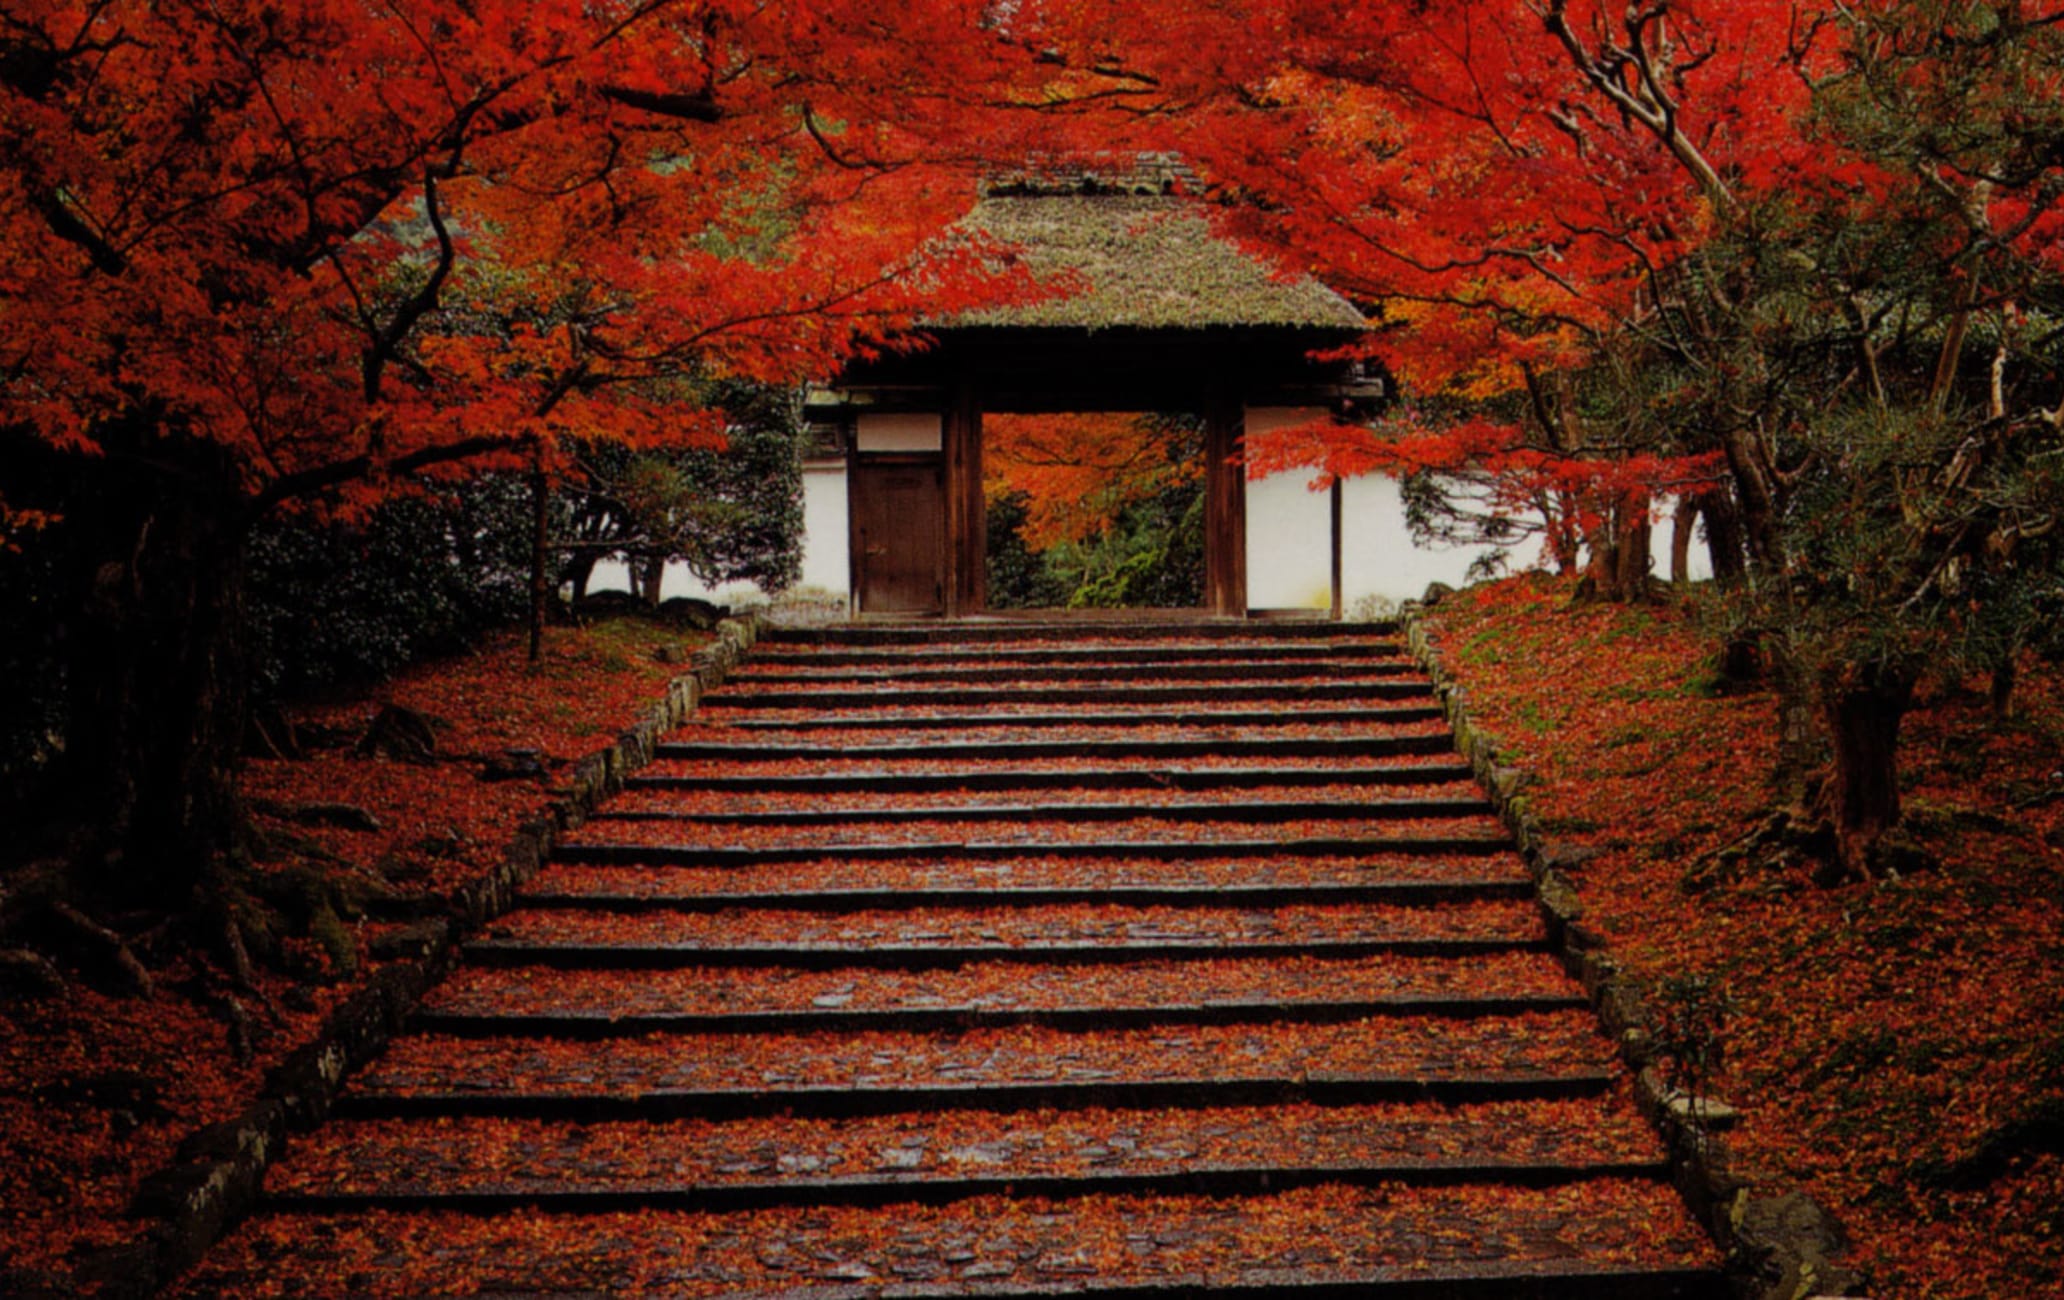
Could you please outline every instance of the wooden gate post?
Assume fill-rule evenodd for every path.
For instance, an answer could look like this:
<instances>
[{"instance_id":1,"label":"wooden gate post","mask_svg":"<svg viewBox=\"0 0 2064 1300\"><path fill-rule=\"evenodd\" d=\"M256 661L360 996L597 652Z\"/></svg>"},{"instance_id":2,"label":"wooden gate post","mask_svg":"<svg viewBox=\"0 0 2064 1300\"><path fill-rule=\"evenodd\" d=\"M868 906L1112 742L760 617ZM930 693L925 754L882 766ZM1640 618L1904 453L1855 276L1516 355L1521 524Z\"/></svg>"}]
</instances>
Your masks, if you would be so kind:
<instances>
[{"instance_id":1,"label":"wooden gate post","mask_svg":"<svg viewBox=\"0 0 2064 1300\"><path fill-rule=\"evenodd\" d=\"M1212 615L1245 617L1247 610L1245 493L1245 469L1240 457L1245 408L1237 400L1214 401L1205 413L1206 502L1205 520L1206 604Z\"/></svg>"},{"instance_id":2,"label":"wooden gate post","mask_svg":"<svg viewBox=\"0 0 2064 1300\"><path fill-rule=\"evenodd\" d=\"M944 600L945 615L951 619L986 610L986 519L981 450L981 399L973 382L963 379L953 385L944 419L946 568Z\"/></svg>"}]
</instances>

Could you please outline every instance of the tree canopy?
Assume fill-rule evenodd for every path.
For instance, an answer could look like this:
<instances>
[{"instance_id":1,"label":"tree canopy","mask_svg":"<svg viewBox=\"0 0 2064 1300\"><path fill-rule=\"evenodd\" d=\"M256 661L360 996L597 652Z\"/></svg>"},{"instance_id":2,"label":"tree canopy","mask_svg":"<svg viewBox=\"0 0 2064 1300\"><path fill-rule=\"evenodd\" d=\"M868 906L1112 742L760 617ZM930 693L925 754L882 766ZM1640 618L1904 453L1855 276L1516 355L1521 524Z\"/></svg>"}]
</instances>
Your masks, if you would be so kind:
<instances>
[{"instance_id":1,"label":"tree canopy","mask_svg":"<svg viewBox=\"0 0 2064 1300\"><path fill-rule=\"evenodd\" d=\"M0 538L48 551L75 701L64 755L99 805L85 818L117 844L182 845L175 882L223 855L227 764L239 729L238 583L250 529L275 507L304 502L351 516L430 475L505 468L564 473L574 447L711 448L725 417L680 410L674 381L787 382L912 338L915 325L1041 294L1028 260L963 217L983 170L1176 149L1219 225L1294 278L1314 274L1373 318L1359 350L1399 377L1408 396L1381 426L1290 429L1250 446L1251 467L1405 472L1467 486L1493 518L1529 517L1609 595L1646 591L1649 515L1668 493L1704 519L1718 571L1740 589L1739 632L1767 658L1801 733L1835 738L1831 804L1855 865L1897 810L1896 785L1853 719L1898 708L1925 662L1999 668L2054 619L2064 125L2064 7L2049 0L1437 0L1345 7L1327 0L919 0L888 17L854 0L604 0L600 3L23 0L0 25L0 312Z\"/></svg>"}]
</instances>

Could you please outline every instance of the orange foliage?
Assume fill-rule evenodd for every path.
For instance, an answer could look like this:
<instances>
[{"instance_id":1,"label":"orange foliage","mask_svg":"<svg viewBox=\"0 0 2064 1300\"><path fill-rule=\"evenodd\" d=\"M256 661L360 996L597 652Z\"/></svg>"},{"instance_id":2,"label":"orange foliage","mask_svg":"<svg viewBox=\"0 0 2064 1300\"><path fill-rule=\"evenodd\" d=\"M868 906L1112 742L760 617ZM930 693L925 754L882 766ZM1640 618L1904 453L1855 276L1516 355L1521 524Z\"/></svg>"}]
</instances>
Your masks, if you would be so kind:
<instances>
[{"instance_id":1,"label":"orange foliage","mask_svg":"<svg viewBox=\"0 0 2064 1300\"><path fill-rule=\"evenodd\" d=\"M974 240L938 238L972 198L970 157L1022 151L991 98L1041 91L1064 103L1070 74L983 30L959 0L903 6L891 34L868 3L580 4L549 0L361 6L294 0L200 6L35 0L11 6L0 72L0 287L10 338L0 417L63 449L93 453L118 429L198 438L227 449L235 487L262 503L313 491L379 495L390 475L582 437L664 442L686 426L635 390L640 381L692 368L782 382L828 373L849 350L934 313L1030 291L1023 266Z\"/></svg>"},{"instance_id":2,"label":"orange foliage","mask_svg":"<svg viewBox=\"0 0 2064 1300\"><path fill-rule=\"evenodd\" d=\"M1113 413L1069 413L1061 414L996 414L983 419L985 490L991 501L1019 492L1027 498L1026 543L1037 551L1062 542L1079 542L1107 530L1127 506L1202 476L1201 462L1172 459L1171 430L1152 418Z\"/></svg>"}]
</instances>

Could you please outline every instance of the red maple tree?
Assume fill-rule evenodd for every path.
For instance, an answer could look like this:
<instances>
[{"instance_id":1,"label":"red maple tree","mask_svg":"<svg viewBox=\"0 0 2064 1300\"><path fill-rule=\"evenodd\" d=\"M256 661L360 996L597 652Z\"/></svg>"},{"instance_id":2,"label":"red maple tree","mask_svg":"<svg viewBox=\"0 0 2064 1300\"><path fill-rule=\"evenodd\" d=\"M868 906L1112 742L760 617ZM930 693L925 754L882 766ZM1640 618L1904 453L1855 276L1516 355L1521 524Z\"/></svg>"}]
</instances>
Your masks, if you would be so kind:
<instances>
[{"instance_id":1,"label":"red maple tree","mask_svg":"<svg viewBox=\"0 0 2064 1300\"><path fill-rule=\"evenodd\" d=\"M510 465L552 472L564 439L690 443L719 436L713 419L671 408L657 384L682 373L794 382L935 312L1029 290L1023 267L991 245L941 232L966 208L981 158L1022 155L1026 128L1066 135L1068 108L1100 79L1039 58L964 0L926 0L884 26L874 5L651 0L338 6L315 0L196 4L26 0L0 23L0 288L8 325L0 390L1 524L15 531L60 517L61 623L71 700L66 782L110 879L129 894L177 906L237 850L237 815L227 776L243 730L238 604L243 542L257 519L291 501L351 512L428 475Z\"/></svg>"}]
</instances>

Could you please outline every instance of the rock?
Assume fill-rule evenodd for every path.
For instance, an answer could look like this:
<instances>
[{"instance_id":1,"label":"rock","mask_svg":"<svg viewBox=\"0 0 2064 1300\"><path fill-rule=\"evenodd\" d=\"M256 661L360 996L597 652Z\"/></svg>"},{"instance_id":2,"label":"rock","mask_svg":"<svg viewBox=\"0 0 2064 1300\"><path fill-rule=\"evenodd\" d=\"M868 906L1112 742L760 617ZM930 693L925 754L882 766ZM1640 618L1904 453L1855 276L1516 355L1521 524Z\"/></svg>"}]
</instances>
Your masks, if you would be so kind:
<instances>
[{"instance_id":1,"label":"rock","mask_svg":"<svg viewBox=\"0 0 2064 1300\"><path fill-rule=\"evenodd\" d=\"M316 802L292 806L287 811L287 818L297 824L332 827L356 831L375 832L383 829L383 825L376 815L361 806L339 802Z\"/></svg>"},{"instance_id":2,"label":"rock","mask_svg":"<svg viewBox=\"0 0 2064 1300\"><path fill-rule=\"evenodd\" d=\"M549 775L540 750L530 748L518 748L504 751L501 755L489 757L480 773L481 779L492 782L525 779L542 779Z\"/></svg>"},{"instance_id":3,"label":"rock","mask_svg":"<svg viewBox=\"0 0 2064 1300\"><path fill-rule=\"evenodd\" d=\"M1420 604L1427 608L1435 607L1447 598L1456 594L1456 589L1448 584L1436 581L1429 584L1420 600Z\"/></svg>"},{"instance_id":4,"label":"rock","mask_svg":"<svg viewBox=\"0 0 2064 1300\"><path fill-rule=\"evenodd\" d=\"M1542 846L1537 853L1538 865L1543 873L1552 872L1568 874L1602 857L1605 851L1602 847L1589 845L1577 845L1558 842L1552 842Z\"/></svg>"},{"instance_id":5,"label":"rock","mask_svg":"<svg viewBox=\"0 0 2064 1300\"><path fill-rule=\"evenodd\" d=\"M732 615L729 607L717 605L705 600L687 597L677 597L661 602L656 611L660 617L701 631L711 631L722 621Z\"/></svg>"},{"instance_id":6,"label":"rock","mask_svg":"<svg viewBox=\"0 0 2064 1300\"><path fill-rule=\"evenodd\" d=\"M1739 1119L1739 1110L1721 1100L1672 1090L1663 1097L1663 1106L1668 1115L1679 1122L1697 1125L1712 1131L1723 1131L1733 1127Z\"/></svg>"},{"instance_id":7,"label":"rock","mask_svg":"<svg viewBox=\"0 0 2064 1300\"><path fill-rule=\"evenodd\" d=\"M360 757L382 756L408 762L427 763L435 761L438 745L436 735L437 720L413 709L391 704L382 708L354 746L353 753Z\"/></svg>"},{"instance_id":8,"label":"rock","mask_svg":"<svg viewBox=\"0 0 2064 1300\"><path fill-rule=\"evenodd\" d=\"M449 922L442 918L432 918L378 933L370 942L369 951L376 961L425 958L432 954L445 942L449 929Z\"/></svg>"},{"instance_id":9,"label":"rock","mask_svg":"<svg viewBox=\"0 0 2064 1300\"><path fill-rule=\"evenodd\" d=\"M1749 1294L1776 1300L1810 1296L1836 1296L1860 1294L1862 1276L1833 1260L1847 1248L1841 1229L1823 1208L1802 1193L1794 1192L1774 1197L1756 1197L1743 1192L1730 1212L1738 1249L1749 1265L1754 1288Z\"/></svg>"},{"instance_id":10,"label":"rock","mask_svg":"<svg viewBox=\"0 0 2064 1300\"><path fill-rule=\"evenodd\" d=\"M1016 1265L1011 1262L998 1260L971 1264L961 1270L960 1276L965 1279L993 1278L1008 1277L1016 1272Z\"/></svg>"},{"instance_id":11,"label":"rock","mask_svg":"<svg viewBox=\"0 0 2064 1300\"><path fill-rule=\"evenodd\" d=\"M691 662L694 655L693 649L685 644L662 644L653 650L652 657L657 662L670 665L679 665Z\"/></svg>"}]
</instances>

